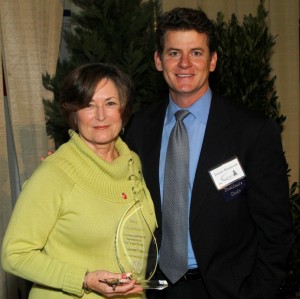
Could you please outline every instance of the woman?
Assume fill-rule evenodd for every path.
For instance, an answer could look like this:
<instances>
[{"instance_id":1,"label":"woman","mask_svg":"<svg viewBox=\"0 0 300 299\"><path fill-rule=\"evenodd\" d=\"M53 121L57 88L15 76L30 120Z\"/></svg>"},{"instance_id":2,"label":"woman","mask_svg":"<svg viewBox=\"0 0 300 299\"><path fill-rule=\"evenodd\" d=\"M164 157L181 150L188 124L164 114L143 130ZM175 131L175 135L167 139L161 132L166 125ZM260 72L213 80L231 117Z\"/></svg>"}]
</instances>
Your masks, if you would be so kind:
<instances>
[{"instance_id":1,"label":"woman","mask_svg":"<svg viewBox=\"0 0 300 299\"><path fill-rule=\"evenodd\" d=\"M120 221L132 207L139 206L134 211L141 211L140 215L144 220L139 231L145 233L146 246L148 246L156 225L154 207L142 176L141 164L137 155L129 149L119 136L130 115L131 109L132 85L128 77L115 66L99 63L80 66L71 72L63 82L61 96L61 110L72 130L69 131L70 139L40 165L25 185L15 207L3 242L2 263L5 270L33 282L29 299L84 298L96 298L126 296L126 298L143 298L143 289L126 272L131 269L121 269L118 262L115 236L121 227ZM144 275L146 265L143 259L142 269Z\"/></svg>"}]
</instances>

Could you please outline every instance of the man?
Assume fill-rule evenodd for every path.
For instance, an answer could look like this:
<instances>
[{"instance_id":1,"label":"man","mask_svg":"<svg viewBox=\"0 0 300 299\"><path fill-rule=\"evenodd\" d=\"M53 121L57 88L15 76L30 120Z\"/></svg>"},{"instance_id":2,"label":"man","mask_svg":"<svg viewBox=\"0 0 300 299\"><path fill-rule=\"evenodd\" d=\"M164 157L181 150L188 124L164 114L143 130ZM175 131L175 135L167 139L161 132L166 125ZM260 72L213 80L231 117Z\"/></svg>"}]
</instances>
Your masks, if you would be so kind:
<instances>
[{"instance_id":1,"label":"man","mask_svg":"<svg viewBox=\"0 0 300 299\"><path fill-rule=\"evenodd\" d=\"M140 155L143 166L143 173L155 205L159 227L157 234L159 244L173 244L169 232L169 219L164 204L169 191L164 194L165 184L173 174L164 175L168 170L168 144L172 129L175 125L175 112L179 110L188 110L189 114L184 118L183 122L187 132L189 148L186 153L189 157L187 202L189 206L186 262L189 270L179 278L171 279L168 272L177 262L162 262L167 251L171 256L185 242L178 242L164 249L160 248L160 258L156 278L169 280L169 287L162 291L150 291L147 298L159 298L242 299L275 298L287 269L287 260L293 240L292 225L289 207L288 183L286 171L287 167L282 148L279 129L273 121L228 101L214 93L209 86L209 74L215 70L217 62L217 48L213 24L202 11L185 8L175 8L162 16L157 29L157 48L154 57L157 70L162 72L169 87L169 100L154 105L147 109L136 114L127 129L125 137L129 146ZM172 187L174 209L180 199L176 194L181 192L178 184L174 183ZM179 219L184 218L184 214L177 211L175 217ZM179 227L184 227L183 221Z\"/></svg>"}]
</instances>

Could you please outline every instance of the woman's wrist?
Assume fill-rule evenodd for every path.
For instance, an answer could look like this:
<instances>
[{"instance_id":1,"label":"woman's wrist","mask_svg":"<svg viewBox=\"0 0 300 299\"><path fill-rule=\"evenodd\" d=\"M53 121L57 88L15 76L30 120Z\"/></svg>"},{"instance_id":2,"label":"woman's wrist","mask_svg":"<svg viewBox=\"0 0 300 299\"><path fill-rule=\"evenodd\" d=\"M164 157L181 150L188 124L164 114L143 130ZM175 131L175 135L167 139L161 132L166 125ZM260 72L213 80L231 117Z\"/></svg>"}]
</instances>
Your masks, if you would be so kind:
<instances>
[{"instance_id":1,"label":"woman's wrist","mask_svg":"<svg viewBox=\"0 0 300 299\"><path fill-rule=\"evenodd\" d=\"M91 291L91 289L89 289L88 282L88 278L89 272L86 272L85 277L84 275L83 285L83 289L85 293L90 293Z\"/></svg>"}]
</instances>

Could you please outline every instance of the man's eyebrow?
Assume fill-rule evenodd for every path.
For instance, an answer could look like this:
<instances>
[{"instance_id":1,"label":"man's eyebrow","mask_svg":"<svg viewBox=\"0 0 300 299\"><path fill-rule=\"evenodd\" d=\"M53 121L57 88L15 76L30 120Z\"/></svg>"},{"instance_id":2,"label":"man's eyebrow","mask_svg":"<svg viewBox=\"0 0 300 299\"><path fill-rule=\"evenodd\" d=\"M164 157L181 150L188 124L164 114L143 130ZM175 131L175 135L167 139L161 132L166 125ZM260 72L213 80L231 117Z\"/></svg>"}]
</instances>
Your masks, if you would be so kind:
<instances>
[{"instance_id":1,"label":"man's eyebrow","mask_svg":"<svg viewBox=\"0 0 300 299\"><path fill-rule=\"evenodd\" d=\"M165 49L168 51L173 51L171 50L176 51L180 51L182 50L172 47Z\"/></svg>"},{"instance_id":2,"label":"man's eyebrow","mask_svg":"<svg viewBox=\"0 0 300 299\"><path fill-rule=\"evenodd\" d=\"M181 51L183 50L173 47L169 47L171 48L167 48L166 51ZM193 51L197 50L204 51L204 48L200 47L196 47L189 50Z\"/></svg>"}]
</instances>

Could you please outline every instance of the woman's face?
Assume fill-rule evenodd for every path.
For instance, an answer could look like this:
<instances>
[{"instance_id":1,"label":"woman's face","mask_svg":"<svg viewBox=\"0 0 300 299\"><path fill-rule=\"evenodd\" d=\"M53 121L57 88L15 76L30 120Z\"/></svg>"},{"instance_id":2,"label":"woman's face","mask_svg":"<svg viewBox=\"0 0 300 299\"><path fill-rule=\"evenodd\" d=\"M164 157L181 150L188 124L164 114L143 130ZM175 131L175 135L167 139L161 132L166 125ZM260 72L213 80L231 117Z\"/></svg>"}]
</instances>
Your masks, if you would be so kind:
<instances>
[{"instance_id":1,"label":"woman's face","mask_svg":"<svg viewBox=\"0 0 300 299\"><path fill-rule=\"evenodd\" d=\"M75 116L80 136L87 144L91 149L97 152L98 149L113 149L116 138L117 138L122 127L122 120L120 110L120 101L117 88L113 81L105 79L102 79L96 87L95 92L88 106L77 111Z\"/></svg>"}]
</instances>

